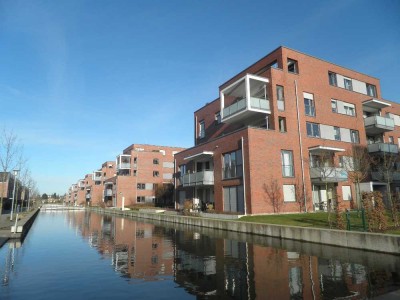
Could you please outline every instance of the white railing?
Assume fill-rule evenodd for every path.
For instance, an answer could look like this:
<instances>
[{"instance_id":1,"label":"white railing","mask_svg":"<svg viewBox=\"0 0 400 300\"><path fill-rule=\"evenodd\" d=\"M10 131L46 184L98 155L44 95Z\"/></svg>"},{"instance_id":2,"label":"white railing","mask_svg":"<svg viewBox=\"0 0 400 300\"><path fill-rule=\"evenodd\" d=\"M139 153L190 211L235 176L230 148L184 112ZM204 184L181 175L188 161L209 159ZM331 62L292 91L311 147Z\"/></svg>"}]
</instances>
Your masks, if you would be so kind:
<instances>
[{"instance_id":1,"label":"white railing","mask_svg":"<svg viewBox=\"0 0 400 300\"><path fill-rule=\"evenodd\" d=\"M129 169L131 168L131 164L129 163L120 163L117 165L117 169Z\"/></svg>"}]
</instances>

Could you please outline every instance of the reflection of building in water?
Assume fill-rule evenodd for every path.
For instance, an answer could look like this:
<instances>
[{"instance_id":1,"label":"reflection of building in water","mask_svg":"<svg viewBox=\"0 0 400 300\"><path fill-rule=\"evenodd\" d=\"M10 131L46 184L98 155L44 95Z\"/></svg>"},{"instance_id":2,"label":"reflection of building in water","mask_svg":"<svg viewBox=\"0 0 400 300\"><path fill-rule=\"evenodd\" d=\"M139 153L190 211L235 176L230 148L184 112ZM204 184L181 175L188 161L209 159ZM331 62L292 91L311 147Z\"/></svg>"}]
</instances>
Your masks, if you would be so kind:
<instances>
[{"instance_id":1,"label":"reflection of building in water","mask_svg":"<svg viewBox=\"0 0 400 300\"><path fill-rule=\"evenodd\" d=\"M123 277L148 280L157 280L165 276L173 276L176 283L185 288L186 291L199 297L215 296L219 299L331 299L335 298L360 299L370 298L387 293L400 285L399 273L382 270L376 270L354 263L344 263L334 259L325 259L276 248L256 245L238 241L211 237L192 231L181 231L112 216L93 214L89 216L84 213L70 213L68 223L74 226L88 241L91 247L95 247L102 256L110 259L113 269Z\"/></svg>"},{"instance_id":2,"label":"reflection of building in water","mask_svg":"<svg viewBox=\"0 0 400 300\"><path fill-rule=\"evenodd\" d=\"M100 254L110 258L114 270L129 278L138 278L148 280L158 280L157 276L172 275L173 262L174 252L172 240L167 238L167 229L150 224L141 223L126 219L107 215L92 214L88 212L83 213L69 214L70 221L88 241L90 246L96 248Z\"/></svg>"}]
</instances>

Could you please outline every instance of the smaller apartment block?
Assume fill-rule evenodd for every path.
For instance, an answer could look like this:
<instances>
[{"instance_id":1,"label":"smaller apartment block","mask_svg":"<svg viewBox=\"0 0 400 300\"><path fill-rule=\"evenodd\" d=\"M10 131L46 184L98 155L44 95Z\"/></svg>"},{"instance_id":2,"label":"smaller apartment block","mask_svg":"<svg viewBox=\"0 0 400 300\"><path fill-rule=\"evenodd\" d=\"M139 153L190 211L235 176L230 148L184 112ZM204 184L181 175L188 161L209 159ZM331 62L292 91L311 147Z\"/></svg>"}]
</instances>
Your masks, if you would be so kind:
<instances>
[{"instance_id":1,"label":"smaller apartment block","mask_svg":"<svg viewBox=\"0 0 400 300\"><path fill-rule=\"evenodd\" d=\"M115 162L109 161L105 162L102 167L91 174L87 174L84 179L80 180L69 189L67 199L71 204L80 205L104 205L116 207L123 207L136 204L152 203L162 206L174 206L173 198L174 178L174 154L185 149L179 147L159 146L143 144L132 144L118 155Z\"/></svg>"},{"instance_id":2,"label":"smaller apartment block","mask_svg":"<svg viewBox=\"0 0 400 300\"><path fill-rule=\"evenodd\" d=\"M23 183L10 172L0 172L0 198L2 202L2 209L10 209L13 197L14 185L15 182L15 195L16 203L21 205L25 205L29 199L29 188L23 185Z\"/></svg>"},{"instance_id":3,"label":"smaller apartment block","mask_svg":"<svg viewBox=\"0 0 400 300\"><path fill-rule=\"evenodd\" d=\"M353 145L364 146L371 155L398 154L400 138L400 104L382 99L379 80L375 78L284 47L280 47L219 86L219 98L207 104L194 113L195 131L195 146L175 155L177 168L177 181L176 199L178 207L182 207L185 200L198 199L203 207L205 203L213 204L216 211L246 214L257 214L283 212L298 212L301 208L299 202L301 198L307 211L324 210L338 202L344 208L357 206L355 186L349 177L349 169L345 167L346 162L352 160ZM364 191L378 190L385 191L387 186L372 172L361 186ZM399 189L400 181L395 180L391 183L393 189Z\"/></svg>"}]
</instances>

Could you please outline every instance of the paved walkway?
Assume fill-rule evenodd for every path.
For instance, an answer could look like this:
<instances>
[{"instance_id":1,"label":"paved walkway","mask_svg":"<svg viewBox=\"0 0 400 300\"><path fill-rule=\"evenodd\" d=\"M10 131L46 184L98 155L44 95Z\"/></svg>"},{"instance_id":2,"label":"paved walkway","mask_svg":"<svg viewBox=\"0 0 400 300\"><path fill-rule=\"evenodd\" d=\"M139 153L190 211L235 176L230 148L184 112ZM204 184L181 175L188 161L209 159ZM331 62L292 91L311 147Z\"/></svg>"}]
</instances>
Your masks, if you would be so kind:
<instances>
[{"instance_id":1,"label":"paved walkway","mask_svg":"<svg viewBox=\"0 0 400 300\"><path fill-rule=\"evenodd\" d=\"M0 215L0 248L11 236L11 227L15 225L16 218L16 214L13 214L13 221L10 220L10 212L8 211L3 211L3 214ZM18 214L18 223L20 223L26 219L28 215L28 213L26 212L22 212Z\"/></svg>"}]
</instances>

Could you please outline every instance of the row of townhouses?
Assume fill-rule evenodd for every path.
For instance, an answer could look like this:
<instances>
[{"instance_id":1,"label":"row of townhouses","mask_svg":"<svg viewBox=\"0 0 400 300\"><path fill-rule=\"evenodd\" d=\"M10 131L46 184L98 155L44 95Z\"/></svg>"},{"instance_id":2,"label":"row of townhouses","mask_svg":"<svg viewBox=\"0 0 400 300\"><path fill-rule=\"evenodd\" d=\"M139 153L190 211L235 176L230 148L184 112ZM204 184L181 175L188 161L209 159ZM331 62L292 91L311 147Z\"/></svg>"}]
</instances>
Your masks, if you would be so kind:
<instances>
[{"instance_id":1,"label":"row of townhouses","mask_svg":"<svg viewBox=\"0 0 400 300\"><path fill-rule=\"evenodd\" d=\"M101 201L120 207L122 203L122 194L130 204L157 200L156 189L161 184L174 184L173 196L175 208L182 208L186 200L195 200L202 208L211 206L218 212L231 212L245 214L258 214L280 212L297 212L302 208L308 211L324 210L338 203L345 209L359 205L356 195L363 191L381 191L385 194L389 184L392 191L400 191L400 175L397 171L400 137L400 104L382 99L379 79L322 60L285 47L279 47L220 86L219 97L194 112L194 146L187 149L138 145L133 145L125 150L114 162L107 162L97 171L87 176L71 188L69 194L72 201L90 199L95 203ZM390 156L393 166L389 180L378 171L375 163L359 187L358 193L349 167L356 145L380 160Z\"/></svg>"}]
</instances>

